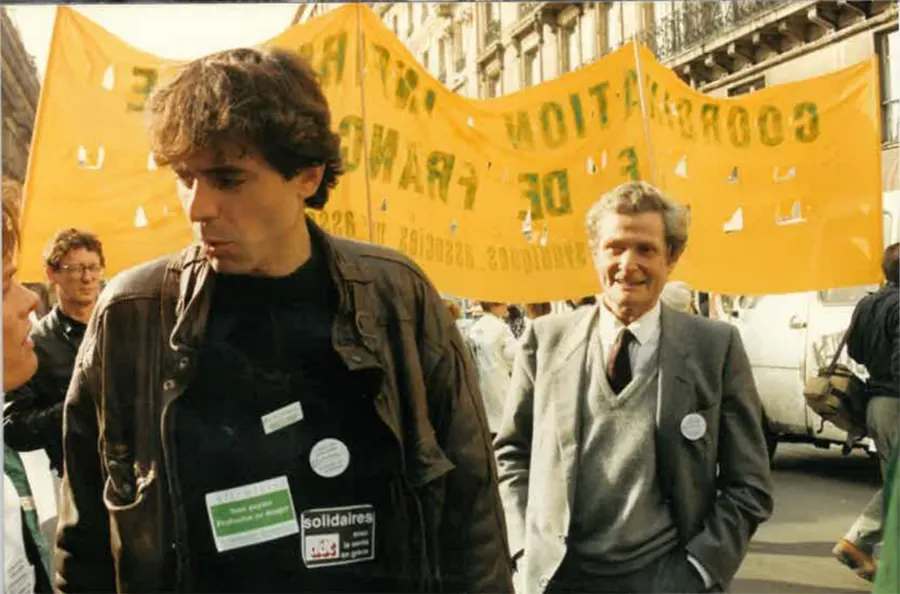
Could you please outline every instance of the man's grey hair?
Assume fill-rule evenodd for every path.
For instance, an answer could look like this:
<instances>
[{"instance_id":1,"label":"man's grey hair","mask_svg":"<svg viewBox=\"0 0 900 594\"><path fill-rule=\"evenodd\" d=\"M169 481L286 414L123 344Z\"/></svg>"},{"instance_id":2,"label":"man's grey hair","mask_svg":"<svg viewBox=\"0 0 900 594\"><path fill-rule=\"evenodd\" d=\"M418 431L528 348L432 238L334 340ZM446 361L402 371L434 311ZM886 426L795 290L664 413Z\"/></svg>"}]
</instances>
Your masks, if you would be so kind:
<instances>
[{"instance_id":1,"label":"man's grey hair","mask_svg":"<svg viewBox=\"0 0 900 594\"><path fill-rule=\"evenodd\" d=\"M592 253L596 252L601 245L600 223L604 216L612 213L630 215L651 212L659 212L663 217L665 238L670 260L675 261L682 255L687 243L689 222L688 209L663 195L657 188L643 181L624 183L608 192L589 208L586 215L586 224L589 246Z\"/></svg>"}]
</instances>

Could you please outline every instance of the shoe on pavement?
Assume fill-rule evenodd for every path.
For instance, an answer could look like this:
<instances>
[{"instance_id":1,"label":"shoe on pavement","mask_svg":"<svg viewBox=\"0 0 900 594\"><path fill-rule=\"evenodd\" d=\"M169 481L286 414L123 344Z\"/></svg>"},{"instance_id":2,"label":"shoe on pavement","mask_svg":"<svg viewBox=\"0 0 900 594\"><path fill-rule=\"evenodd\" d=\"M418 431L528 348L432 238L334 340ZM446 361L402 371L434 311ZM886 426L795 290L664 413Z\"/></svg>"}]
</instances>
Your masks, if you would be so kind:
<instances>
[{"instance_id":1,"label":"shoe on pavement","mask_svg":"<svg viewBox=\"0 0 900 594\"><path fill-rule=\"evenodd\" d=\"M874 581L876 569L876 564L873 558L847 539L841 539L833 548L832 553L838 561L852 570L860 577L870 582Z\"/></svg>"}]
</instances>

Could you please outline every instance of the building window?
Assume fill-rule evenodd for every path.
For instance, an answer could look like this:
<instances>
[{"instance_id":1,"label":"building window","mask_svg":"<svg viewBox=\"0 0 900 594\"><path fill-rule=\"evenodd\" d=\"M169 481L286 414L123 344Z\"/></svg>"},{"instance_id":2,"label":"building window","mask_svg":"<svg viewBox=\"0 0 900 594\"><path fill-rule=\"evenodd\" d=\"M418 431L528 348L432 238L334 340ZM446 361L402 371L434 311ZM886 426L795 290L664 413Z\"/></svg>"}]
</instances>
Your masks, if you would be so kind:
<instances>
[{"instance_id":1,"label":"building window","mask_svg":"<svg viewBox=\"0 0 900 594\"><path fill-rule=\"evenodd\" d=\"M496 75L487 77L486 86L486 96L490 98L500 97L500 79L499 75Z\"/></svg>"},{"instance_id":2,"label":"building window","mask_svg":"<svg viewBox=\"0 0 900 594\"><path fill-rule=\"evenodd\" d=\"M440 38L438 44L438 67L439 73L446 73L446 42L444 38Z\"/></svg>"},{"instance_id":3,"label":"building window","mask_svg":"<svg viewBox=\"0 0 900 594\"><path fill-rule=\"evenodd\" d=\"M765 77L759 77L749 81L729 88L727 92L729 97L734 97L751 93L765 88Z\"/></svg>"},{"instance_id":4,"label":"building window","mask_svg":"<svg viewBox=\"0 0 900 594\"><path fill-rule=\"evenodd\" d=\"M561 73L569 72L574 70L580 66L579 59L579 42L578 27L574 23L569 26L561 29L561 36L560 40L561 44L560 52L561 60Z\"/></svg>"},{"instance_id":5,"label":"building window","mask_svg":"<svg viewBox=\"0 0 900 594\"><path fill-rule=\"evenodd\" d=\"M414 30L414 3L409 3L405 6L407 6L407 33L406 31L408 37L412 35Z\"/></svg>"},{"instance_id":6,"label":"building window","mask_svg":"<svg viewBox=\"0 0 900 594\"><path fill-rule=\"evenodd\" d=\"M499 9L497 5L493 2L488 2L484 4L485 8L485 15L487 23L494 20L499 21L500 19Z\"/></svg>"},{"instance_id":7,"label":"building window","mask_svg":"<svg viewBox=\"0 0 900 594\"><path fill-rule=\"evenodd\" d=\"M399 34L399 22L398 17L397 15L393 15L392 20L392 30L396 36Z\"/></svg>"},{"instance_id":8,"label":"building window","mask_svg":"<svg viewBox=\"0 0 900 594\"><path fill-rule=\"evenodd\" d=\"M428 3L420 3L420 23L424 24L428 17Z\"/></svg>"},{"instance_id":9,"label":"building window","mask_svg":"<svg viewBox=\"0 0 900 594\"><path fill-rule=\"evenodd\" d=\"M426 50L422 52L421 58L421 62L424 68L428 71L430 63L429 60L429 52L430 51Z\"/></svg>"},{"instance_id":10,"label":"building window","mask_svg":"<svg viewBox=\"0 0 900 594\"><path fill-rule=\"evenodd\" d=\"M458 72L462 71L465 67L466 62L463 31L462 28L462 24L457 22L453 26L453 40L455 64L456 71Z\"/></svg>"},{"instance_id":11,"label":"building window","mask_svg":"<svg viewBox=\"0 0 900 594\"><path fill-rule=\"evenodd\" d=\"M608 3L605 15L605 48L606 52L610 52L619 45L620 30L619 17L616 4L612 3Z\"/></svg>"},{"instance_id":12,"label":"building window","mask_svg":"<svg viewBox=\"0 0 900 594\"><path fill-rule=\"evenodd\" d=\"M877 45L881 78L882 126L882 141L886 144L895 144L900 142L900 78L895 71L900 63L900 38L897 30L882 34L877 38Z\"/></svg>"},{"instance_id":13,"label":"building window","mask_svg":"<svg viewBox=\"0 0 900 594\"><path fill-rule=\"evenodd\" d=\"M525 53L524 68L525 83L524 86L528 87L540 83L541 74L538 49L535 49Z\"/></svg>"}]
</instances>

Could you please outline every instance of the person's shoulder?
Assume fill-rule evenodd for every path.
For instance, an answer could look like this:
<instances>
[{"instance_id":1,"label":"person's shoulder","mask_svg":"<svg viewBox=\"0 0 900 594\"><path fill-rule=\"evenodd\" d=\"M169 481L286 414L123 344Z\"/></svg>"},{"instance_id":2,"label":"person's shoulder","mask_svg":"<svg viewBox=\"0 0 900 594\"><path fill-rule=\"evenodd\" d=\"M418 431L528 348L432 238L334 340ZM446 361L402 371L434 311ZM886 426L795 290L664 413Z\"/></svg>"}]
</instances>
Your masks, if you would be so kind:
<instances>
[{"instance_id":1,"label":"person's shoulder","mask_svg":"<svg viewBox=\"0 0 900 594\"><path fill-rule=\"evenodd\" d=\"M345 238L330 236L329 239L333 247L347 260L354 261L367 273L376 279L384 276L393 277L399 276L427 282L427 277L418 264L404 254L396 250L383 246Z\"/></svg>"},{"instance_id":2,"label":"person's shoulder","mask_svg":"<svg viewBox=\"0 0 900 594\"><path fill-rule=\"evenodd\" d=\"M136 300L159 299L167 272L180 274L193 264L200 264L203 260L199 254L198 248L194 246L175 254L160 257L124 270L115 275L106 285L103 289L98 300L97 309L102 311L121 303Z\"/></svg>"},{"instance_id":3,"label":"person's shoulder","mask_svg":"<svg viewBox=\"0 0 900 594\"><path fill-rule=\"evenodd\" d=\"M571 332L581 332L587 319L595 315L597 306L581 307L569 311L544 315L532 321L530 331L538 342L549 345L553 345L559 342Z\"/></svg>"},{"instance_id":4,"label":"person's shoulder","mask_svg":"<svg viewBox=\"0 0 900 594\"><path fill-rule=\"evenodd\" d=\"M724 321L711 319L706 317L676 310L669 308L667 314L679 318L683 323L689 327L691 332L696 332L707 335L724 336L730 335L736 330L735 326Z\"/></svg>"}]
</instances>

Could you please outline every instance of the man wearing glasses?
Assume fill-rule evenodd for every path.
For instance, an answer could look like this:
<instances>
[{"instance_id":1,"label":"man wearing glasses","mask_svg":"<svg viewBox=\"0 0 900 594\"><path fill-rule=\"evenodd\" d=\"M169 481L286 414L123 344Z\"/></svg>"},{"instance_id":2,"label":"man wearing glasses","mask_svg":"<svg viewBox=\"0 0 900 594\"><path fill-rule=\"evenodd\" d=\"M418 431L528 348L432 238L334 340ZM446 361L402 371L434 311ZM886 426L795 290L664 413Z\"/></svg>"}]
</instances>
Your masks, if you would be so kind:
<instances>
[{"instance_id":1,"label":"man wearing glasses","mask_svg":"<svg viewBox=\"0 0 900 594\"><path fill-rule=\"evenodd\" d=\"M34 326L31 336L39 363L37 372L32 379L20 388L7 394L4 412L4 439L7 445L18 451L45 450L53 470L58 476L62 476L62 417L64 401L73 370L75 358L100 291L105 262L101 241L93 233L71 228L59 231L47 246L44 256L47 276L57 302L53 309Z\"/></svg>"}]
</instances>

